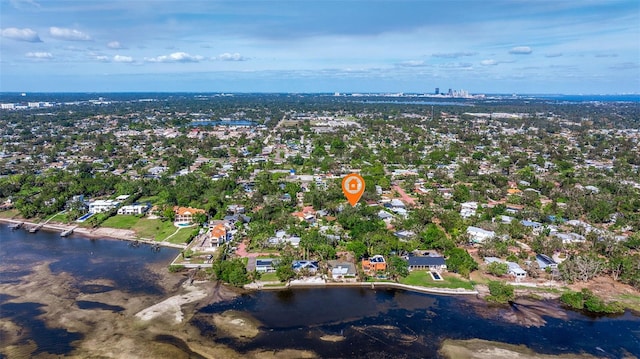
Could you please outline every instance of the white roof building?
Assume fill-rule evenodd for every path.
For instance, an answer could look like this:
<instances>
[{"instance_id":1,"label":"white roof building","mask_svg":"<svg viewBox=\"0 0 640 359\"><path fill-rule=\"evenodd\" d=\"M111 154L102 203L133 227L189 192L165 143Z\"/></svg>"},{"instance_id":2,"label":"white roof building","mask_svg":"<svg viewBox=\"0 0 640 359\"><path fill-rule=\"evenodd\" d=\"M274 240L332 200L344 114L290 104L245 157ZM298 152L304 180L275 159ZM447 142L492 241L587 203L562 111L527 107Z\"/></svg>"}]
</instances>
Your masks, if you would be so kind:
<instances>
[{"instance_id":1,"label":"white roof building","mask_svg":"<svg viewBox=\"0 0 640 359\"><path fill-rule=\"evenodd\" d=\"M98 213L107 212L113 209L117 208L117 206L121 203L115 200L95 200L97 201L90 202L89 205L89 212L92 213Z\"/></svg>"},{"instance_id":2,"label":"white roof building","mask_svg":"<svg viewBox=\"0 0 640 359\"><path fill-rule=\"evenodd\" d=\"M471 241L475 243L481 243L488 239L495 237L496 233L493 231L488 231L478 227L470 226L469 225L466 232L469 236Z\"/></svg>"}]
</instances>

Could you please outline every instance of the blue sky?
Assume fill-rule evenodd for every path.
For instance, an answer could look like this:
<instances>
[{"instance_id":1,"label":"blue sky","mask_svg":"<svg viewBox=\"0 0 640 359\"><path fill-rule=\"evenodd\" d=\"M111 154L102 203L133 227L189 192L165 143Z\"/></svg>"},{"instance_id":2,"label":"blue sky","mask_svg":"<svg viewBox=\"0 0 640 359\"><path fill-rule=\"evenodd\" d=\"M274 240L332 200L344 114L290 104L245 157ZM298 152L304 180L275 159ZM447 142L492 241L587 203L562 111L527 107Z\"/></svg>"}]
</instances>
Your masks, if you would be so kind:
<instances>
[{"instance_id":1,"label":"blue sky","mask_svg":"<svg viewBox=\"0 0 640 359\"><path fill-rule=\"evenodd\" d=\"M199 91L244 92L407 92L430 93L435 89L464 89L472 93L542 93L595 94L640 93L640 1L589 0L481 1L380 0L314 1L237 0L231 1L71 0L0 0L0 91Z\"/></svg>"}]
</instances>

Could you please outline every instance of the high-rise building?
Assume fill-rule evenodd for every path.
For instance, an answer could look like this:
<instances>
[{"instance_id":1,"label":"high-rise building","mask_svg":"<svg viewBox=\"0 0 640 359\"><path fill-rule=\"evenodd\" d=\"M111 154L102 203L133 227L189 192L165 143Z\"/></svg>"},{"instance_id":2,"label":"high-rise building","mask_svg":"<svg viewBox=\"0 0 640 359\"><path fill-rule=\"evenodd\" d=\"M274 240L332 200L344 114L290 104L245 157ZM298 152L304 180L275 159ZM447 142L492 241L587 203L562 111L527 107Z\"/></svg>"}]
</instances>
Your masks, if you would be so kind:
<instances>
[{"instance_id":1,"label":"high-rise building","mask_svg":"<svg viewBox=\"0 0 640 359\"><path fill-rule=\"evenodd\" d=\"M435 88L435 93L436 95L440 94L440 91L438 87Z\"/></svg>"}]
</instances>

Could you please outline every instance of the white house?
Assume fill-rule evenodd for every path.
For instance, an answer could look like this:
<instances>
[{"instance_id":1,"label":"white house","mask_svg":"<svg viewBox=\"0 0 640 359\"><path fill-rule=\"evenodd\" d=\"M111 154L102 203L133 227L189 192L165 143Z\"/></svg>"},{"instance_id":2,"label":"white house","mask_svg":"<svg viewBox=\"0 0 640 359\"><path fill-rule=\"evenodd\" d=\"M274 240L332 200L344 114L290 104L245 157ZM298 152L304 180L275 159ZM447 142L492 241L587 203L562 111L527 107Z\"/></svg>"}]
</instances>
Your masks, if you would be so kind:
<instances>
[{"instance_id":1,"label":"white house","mask_svg":"<svg viewBox=\"0 0 640 359\"><path fill-rule=\"evenodd\" d=\"M475 243L481 243L488 239L495 237L496 233L493 231L488 231L478 227L470 226L469 225L466 232L469 236L470 240Z\"/></svg>"},{"instance_id":2,"label":"white house","mask_svg":"<svg viewBox=\"0 0 640 359\"><path fill-rule=\"evenodd\" d=\"M506 263L508 267L508 274L514 277L518 281L522 279L526 278L526 271L520 267L517 263L514 262L504 261L496 257L484 257L485 263L489 264L495 262L502 263Z\"/></svg>"},{"instance_id":3,"label":"white house","mask_svg":"<svg viewBox=\"0 0 640 359\"><path fill-rule=\"evenodd\" d=\"M92 213L98 213L107 212L113 209L117 208L120 203L120 202L113 200L96 200L94 201L89 203L89 212Z\"/></svg>"},{"instance_id":4,"label":"white house","mask_svg":"<svg viewBox=\"0 0 640 359\"><path fill-rule=\"evenodd\" d=\"M149 204L132 204L134 205L129 205L123 206L118 209L117 214L122 215L140 215L146 213L149 208Z\"/></svg>"},{"instance_id":5,"label":"white house","mask_svg":"<svg viewBox=\"0 0 640 359\"><path fill-rule=\"evenodd\" d=\"M476 212L478 207L478 203L476 202L463 202L465 203L461 203L461 207L460 214L463 218L469 218L476 215Z\"/></svg>"}]
</instances>

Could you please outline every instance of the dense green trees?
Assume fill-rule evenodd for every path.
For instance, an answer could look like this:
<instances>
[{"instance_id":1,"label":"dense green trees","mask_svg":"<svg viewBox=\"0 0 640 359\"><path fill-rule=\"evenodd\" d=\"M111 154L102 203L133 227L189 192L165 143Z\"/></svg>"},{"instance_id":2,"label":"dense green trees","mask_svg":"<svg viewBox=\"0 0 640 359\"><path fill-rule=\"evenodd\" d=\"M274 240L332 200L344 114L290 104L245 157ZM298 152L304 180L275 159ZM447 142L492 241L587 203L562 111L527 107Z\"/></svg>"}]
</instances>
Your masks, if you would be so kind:
<instances>
[{"instance_id":1,"label":"dense green trees","mask_svg":"<svg viewBox=\"0 0 640 359\"><path fill-rule=\"evenodd\" d=\"M478 269L478 265L476 261L472 258L466 250L461 248L451 248L445 252L447 269L450 271L458 273L463 276L468 277L471 271Z\"/></svg>"},{"instance_id":2,"label":"dense green trees","mask_svg":"<svg viewBox=\"0 0 640 359\"><path fill-rule=\"evenodd\" d=\"M235 286L241 287L250 282L249 277L244 262L239 258L228 260L217 260L213 262L212 271L217 279Z\"/></svg>"},{"instance_id":3,"label":"dense green trees","mask_svg":"<svg viewBox=\"0 0 640 359\"><path fill-rule=\"evenodd\" d=\"M488 264L486 268L486 271L491 274L497 276L503 276L507 274L508 270L508 265L505 263L497 262L493 262L489 264Z\"/></svg>"},{"instance_id":4,"label":"dense green trees","mask_svg":"<svg viewBox=\"0 0 640 359\"><path fill-rule=\"evenodd\" d=\"M497 281L489 281L488 285L490 293L485 299L488 301L498 303L507 303L515 299L514 288L510 285L506 283Z\"/></svg>"},{"instance_id":5,"label":"dense green trees","mask_svg":"<svg viewBox=\"0 0 640 359\"><path fill-rule=\"evenodd\" d=\"M611 314L624 312L624 307L617 302L606 303L601 299L587 289L578 292L568 291L562 294L560 298L561 302L573 309L580 310L585 310L594 313L607 313Z\"/></svg>"}]
</instances>

